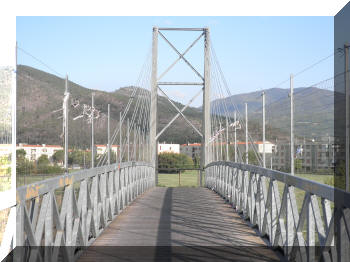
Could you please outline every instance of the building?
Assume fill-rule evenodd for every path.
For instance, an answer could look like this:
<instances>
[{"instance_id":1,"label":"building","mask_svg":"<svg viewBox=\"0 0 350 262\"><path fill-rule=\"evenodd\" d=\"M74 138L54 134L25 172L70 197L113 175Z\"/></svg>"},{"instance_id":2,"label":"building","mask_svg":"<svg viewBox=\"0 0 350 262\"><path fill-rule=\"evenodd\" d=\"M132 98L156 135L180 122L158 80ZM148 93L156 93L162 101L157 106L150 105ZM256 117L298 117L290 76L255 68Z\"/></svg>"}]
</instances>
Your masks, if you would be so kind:
<instances>
[{"instance_id":1,"label":"building","mask_svg":"<svg viewBox=\"0 0 350 262\"><path fill-rule=\"evenodd\" d=\"M201 149L201 143L188 143L186 144L182 144L180 150L180 152L187 155L193 159L193 161L196 157L200 159ZM271 155L276 145L268 141L265 141L265 151L267 158L267 159L266 163L271 156ZM263 152L263 142L261 141L255 141L254 144L258 152L258 153L262 154ZM245 152L245 148L246 144L247 143L240 141L237 142L238 151L242 153L243 152ZM222 150L222 153L225 157L226 143L224 142L220 145L219 143L215 143L215 147L220 147L218 151ZM233 157L234 148L234 144L232 141L229 145L230 154L230 158L234 158ZM248 142L249 150L253 150L251 148L251 144L252 143ZM217 153L216 150L215 153Z\"/></svg>"},{"instance_id":2,"label":"building","mask_svg":"<svg viewBox=\"0 0 350 262\"><path fill-rule=\"evenodd\" d=\"M182 144L180 147L180 153L185 154L190 157L194 160L196 158L200 158L201 150L201 143L188 143L186 144Z\"/></svg>"},{"instance_id":3,"label":"building","mask_svg":"<svg viewBox=\"0 0 350 262\"><path fill-rule=\"evenodd\" d=\"M179 154L180 152L180 145L178 144L170 144L162 143L158 143L158 154L163 153L174 153Z\"/></svg>"},{"instance_id":4,"label":"building","mask_svg":"<svg viewBox=\"0 0 350 262\"><path fill-rule=\"evenodd\" d=\"M325 171L333 168L334 162L334 145L330 142L303 142L303 143L295 145L294 151L295 153L295 168L297 172L299 168L304 172L314 172ZM273 169L290 172L290 143L286 142L282 142L277 144L275 151L272 155ZM300 164L298 163L300 160Z\"/></svg>"},{"instance_id":5,"label":"building","mask_svg":"<svg viewBox=\"0 0 350 262\"><path fill-rule=\"evenodd\" d=\"M60 150L63 150L63 147L58 145L48 145L44 144L40 145L31 145L19 143L21 144L17 145L17 150L22 149L26 152L26 158L31 161L35 161L39 159L39 157L43 155L47 155L49 159L51 159L54 153Z\"/></svg>"},{"instance_id":6,"label":"building","mask_svg":"<svg viewBox=\"0 0 350 262\"><path fill-rule=\"evenodd\" d=\"M105 153L107 149L107 145L98 145L94 146L96 147L96 153L97 155L101 155ZM111 148L111 153L115 154L116 156L118 155L119 145L112 145Z\"/></svg>"}]
</instances>

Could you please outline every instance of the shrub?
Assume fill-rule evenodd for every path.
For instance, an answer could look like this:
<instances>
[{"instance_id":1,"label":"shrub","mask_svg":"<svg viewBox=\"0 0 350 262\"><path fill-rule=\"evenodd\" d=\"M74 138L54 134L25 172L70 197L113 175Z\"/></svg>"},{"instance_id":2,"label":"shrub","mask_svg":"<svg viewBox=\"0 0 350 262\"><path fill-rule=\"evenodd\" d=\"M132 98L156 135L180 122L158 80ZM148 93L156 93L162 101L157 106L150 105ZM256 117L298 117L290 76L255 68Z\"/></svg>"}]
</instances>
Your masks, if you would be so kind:
<instances>
[{"instance_id":1,"label":"shrub","mask_svg":"<svg viewBox=\"0 0 350 262\"><path fill-rule=\"evenodd\" d=\"M194 166L193 161L191 158L184 154L168 153L162 153L158 155L158 166L159 172L173 173L177 172L176 169L181 168L193 168Z\"/></svg>"}]
</instances>

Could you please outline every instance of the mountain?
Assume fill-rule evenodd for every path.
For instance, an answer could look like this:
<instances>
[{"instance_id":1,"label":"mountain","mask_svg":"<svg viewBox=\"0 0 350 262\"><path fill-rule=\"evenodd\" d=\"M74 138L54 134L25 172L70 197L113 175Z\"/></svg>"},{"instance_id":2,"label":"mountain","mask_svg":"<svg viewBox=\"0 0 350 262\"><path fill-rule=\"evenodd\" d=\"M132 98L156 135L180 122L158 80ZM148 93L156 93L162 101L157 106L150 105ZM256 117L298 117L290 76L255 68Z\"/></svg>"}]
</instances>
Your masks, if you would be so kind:
<instances>
[{"instance_id":1,"label":"mountain","mask_svg":"<svg viewBox=\"0 0 350 262\"><path fill-rule=\"evenodd\" d=\"M295 135L301 137L324 137L333 135L334 103L334 98L333 91L311 87L306 88L294 88L294 125ZM266 120L266 124L279 129L284 133L290 132L290 106L289 89L273 88L265 90ZM212 102L212 108L216 107L218 112L224 113L226 108L229 113L235 112L234 104L243 117L244 116L245 108L244 102L248 104L248 112L249 120L257 121L261 123L262 119L262 100L261 95L262 91L248 93L235 95L223 99L219 99Z\"/></svg>"},{"instance_id":2,"label":"mountain","mask_svg":"<svg viewBox=\"0 0 350 262\"><path fill-rule=\"evenodd\" d=\"M63 111L54 112L62 107L62 101L65 89L65 80L56 76L28 66L19 65L17 69L17 142L35 144L62 144L62 119L59 119ZM111 111L111 126L112 132L119 124L119 114L126 106L133 91L134 87L126 87L118 89L113 92L107 92L89 89L69 81L69 88L71 95L72 101L79 100L79 106L76 108L70 107L69 132L69 142L71 146L82 147L90 147L91 125L81 119L73 120L73 118L81 114L83 104L91 105L91 93L95 92L95 107L101 112L100 116L95 122L95 144L107 144L107 104L110 103ZM179 117L167 131L161 136L159 141L164 141L178 143L185 143L188 141L200 141L200 137ZM158 132L164 127L176 113L165 97L158 96L158 115L159 119ZM197 128L201 128L201 112L198 108L188 107L184 113ZM126 117L131 119L135 106L135 98ZM137 88L137 93L150 92ZM184 107L180 103L173 101L180 108Z\"/></svg>"},{"instance_id":3,"label":"mountain","mask_svg":"<svg viewBox=\"0 0 350 262\"><path fill-rule=\"evenodd\" d=\"M65 89L65 79L28 66L19 65L17 69L17 143L40 144L63 144L62 133L62 111L56 111L61 108ZM80 105L75 108L71 106L69 110L69 143L71 147L89 148L91 141L91 124L82 119L72 120L83 112L83 104L91 105L91 93L95 92L95 107L101 112L99 118L94 122L95 134L95 144L107 144L107 106L109 102L111 109L111 125L112 135L115 128L119 127L119 115L125 108L135 87L124 87L111 92L88 89L69 80L70 104L78 100ZM162 142L175 143L200 142L201 138L180 116L162 135L158 141ZM176 111L165 97L158 96L158 132L176 115ZM188 106L184 113L197 129L201 129L202 116L201 109ZM261 119L250 119L249 124L249 131L254 139L261 140ZM287 138L289 134L267 124L267 139L271 140ZM256 93L241 95L246 100L251 96L251 104L258 108L259 104L258 100L254 102L260 95ZM285 90L273 91L267 101L273 96L275 100L286 94ZM126 117L131 119L136 105L135 98ZM244 141L244 130L240 130L237 135L239 140ZM148 90L137 88L137 92L148 94ZM185 106L173 100L173 102L179 108ZM242 98L234 101L241 107Z\"/></svg>"}]
</instances>

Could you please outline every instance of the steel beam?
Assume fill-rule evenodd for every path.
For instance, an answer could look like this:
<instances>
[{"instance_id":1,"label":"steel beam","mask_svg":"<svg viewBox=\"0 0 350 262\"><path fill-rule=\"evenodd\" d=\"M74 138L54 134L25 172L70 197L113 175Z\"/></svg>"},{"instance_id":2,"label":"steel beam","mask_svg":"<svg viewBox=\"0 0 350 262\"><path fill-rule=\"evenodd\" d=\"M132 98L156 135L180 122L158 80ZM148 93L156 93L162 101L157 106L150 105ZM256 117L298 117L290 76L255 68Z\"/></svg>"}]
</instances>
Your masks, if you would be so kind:
<instances>
[{"instance_id":1,"label":"steel beam","mask_svg":"<svg viewBox=\"0 0 350 262\"><path fill-rule=\"evenodd\" d=\"M158 28L159 31L204 31L207 29L205 28Z\"/></svg>"},{"instance_id":2,"label":"steel beam","mask_svg":"<svg viewBox=\"0 0 350 262\"><path fill-rule=\"evenodd\" d=\"M208 162L209 150L209 143L211 127L210 116L210 85L211 87L210 79L211 75L210 62L210 35L209 28L205 28L204 51L204 80L203 103L203 111L202 130L202 134L203 134L201 146L202 146L201 151L201 163L200 182L200 186L202 186L202 182L204 167Z\"/></svg>"},{"instance_id":3,"label":"steel beam","mask_svg":"<svg viewBox=\"0 0 350 262\"><path fill-rule=\"evenodd\" d=\"M158 82L158 85L196 85L194 86L200 85L198 86L203 86L204 83L202 82Z\"/></svg>"},{"instance_id":4,"label":"steel beam","mask_svg":"<svg viewBox=\"0 0 350 262\"><path fill-rule=\"evenodd\" d=\"M186 50L180 55L179 54L179 58L174 61L163 73L159 76L158 81L174 66L175 66L176 63L181 60L188 51L195 45L204 34L203 32Z\"/></svg>"},{"instance_id":5,"label":"steel beam","mask_svg":"<svg viewBox=\"0 0 350 262\"><path fill-rule=\"evenodd\" d=\"M152 64L151 87L151 93L150 116L150 144L152 145L151 150L151 162L155 168L155 185L159 184L158 183L157 160L157 150L158 144L156 136L157 136L157 124L158 120L157 109L157 98L158 94L157 75L157 71L158 49L158 28L154 26L153 30L152 51Z\"/></svg>"},{"instance_id":6,"label":"steel beam","mask_svg":"<svg viewBox=\"0 0 350 262\"><path fill-rule=\"evenodd\" d=\"M169 40L160 32L159 33L159 34L172 48L184 61L197 75L199 77L203 80L204 80L203 76L199 73L185 57L181 55L181 54Z\"/></svg>"}]
</instances>

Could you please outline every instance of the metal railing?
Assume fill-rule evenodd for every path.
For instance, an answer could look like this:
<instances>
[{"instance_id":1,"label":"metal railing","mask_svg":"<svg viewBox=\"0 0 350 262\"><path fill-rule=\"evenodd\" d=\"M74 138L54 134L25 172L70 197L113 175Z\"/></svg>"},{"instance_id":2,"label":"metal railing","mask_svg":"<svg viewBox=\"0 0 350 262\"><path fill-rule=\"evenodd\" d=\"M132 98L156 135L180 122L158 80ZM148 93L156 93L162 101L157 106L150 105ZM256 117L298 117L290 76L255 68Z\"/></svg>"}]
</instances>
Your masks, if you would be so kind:
<instances>
[{"instance_id":1,"label":"metal railing","mask_svg":"<svg viewBox=\"0 0 350 262\"><path fill-rule=\"evenodd\" d=\"M64 175L21 187L17 189L16 203L11 206L1 206L1 209L11 208L9 218L15 216L16 220L16 234L6 229L5 237L2 242L1 248L4 252L12 250L15 242L14 261L56 261L63 258L64 261L74 261L83 251L87 246L91 245L108 225L126 206L138 196L154 185L154 168L151 164L143 162L126 162L119 165L104 166Z\"/></svg>"},{"instance_id":2,"label":"metal railing","mask_svg":"<svg viewBox=\"0 0 350 262\"><path fill-rule=\"evenodd\" d=\"M281 172L251 165L222 161L210 163L206 168L205 185L219 194L224 198L255 227L259 230L260 235L267 238L272 247L281 249L286 257L291 261L350 261L350 194L340 189ZM303 199L302 205L298 207L296 194L299 199Z\"/></svg>"}]
</instances>

